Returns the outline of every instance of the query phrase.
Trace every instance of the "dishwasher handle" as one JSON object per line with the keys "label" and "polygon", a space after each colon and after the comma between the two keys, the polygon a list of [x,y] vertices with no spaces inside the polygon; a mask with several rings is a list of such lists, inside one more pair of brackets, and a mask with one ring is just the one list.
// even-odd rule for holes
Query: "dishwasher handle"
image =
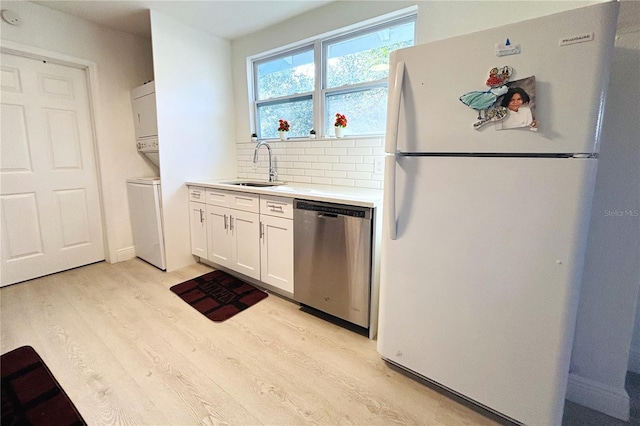
{"label": "dishwasher handle", "polygon": [[334,219],[338,218],[338,216],[337,214],[327,213],[320,213],[319,212],[318,217],[325,218],[329,218]]}

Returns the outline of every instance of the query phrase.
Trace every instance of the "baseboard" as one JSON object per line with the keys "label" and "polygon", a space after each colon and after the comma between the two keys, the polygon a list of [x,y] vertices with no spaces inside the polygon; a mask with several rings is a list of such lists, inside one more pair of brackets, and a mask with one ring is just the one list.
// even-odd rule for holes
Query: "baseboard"
{"label": "baseboard", "polygon": [[117,250],[116,255],[116,262],[119,262],[128,260],[132,259],[136,257],[135,252],[135,248],[133,246],[126,248]]}
{"label": "baseboard", "polygon": [[624,421],[629,421],[630,409],[630,399],[626,390],[612,387],[596,381],[578,376],[574,374],[569,375],[566,399],[570,401],[603,413]]}
{"label": "baseboard", "polygon": [[628,369],[629,370],[635,373],[636,373],[640,374],[640,347],[636,347],[632,346],[630,350]]}

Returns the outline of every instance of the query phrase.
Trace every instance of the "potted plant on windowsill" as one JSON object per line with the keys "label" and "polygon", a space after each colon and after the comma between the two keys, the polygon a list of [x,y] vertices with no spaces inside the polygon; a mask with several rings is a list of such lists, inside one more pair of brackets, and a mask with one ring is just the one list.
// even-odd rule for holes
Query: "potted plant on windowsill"
{"label": "potted plant on windowsill", "polygon": [[284,141],[285,139],[286,141],[288,134],[289,129],[290,131],[290,126],[287,120],[279,119],[279,125],[278,129],[280,140]]}
{"label": "potted plant on windowsill", "polygon": [[309,138],[311,139],[315,139],[316,137],[316,133],[314,129],[311,129],[309,133]]}
{"label": "potted plant on windowsill", "polygon": [[335,132],[335,136],[338,138],[342,138],[344,134],[344,130],[347,126],[347,120],[346,116],[339,113],[337,113],[335,122],[334,126]]}

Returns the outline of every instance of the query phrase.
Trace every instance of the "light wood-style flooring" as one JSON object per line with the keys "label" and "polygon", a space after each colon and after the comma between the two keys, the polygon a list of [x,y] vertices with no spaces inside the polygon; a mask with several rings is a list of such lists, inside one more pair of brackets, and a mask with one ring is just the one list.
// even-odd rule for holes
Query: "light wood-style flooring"
{"label": "light wood-style flooring", "polygon": [[0,289],[2,354],[25,344],[35,348],[90,425],[212,425],[216,424],[247,425],[492,425],[495,421],[390,368],[377,354],[375,341],[299,310],[295,303],[273,295],[223,323],[212,323],[168,290],[171,286],[212,270],[205,265],[197,264],[167,274],[136,259],[115,264],[99,263]]}

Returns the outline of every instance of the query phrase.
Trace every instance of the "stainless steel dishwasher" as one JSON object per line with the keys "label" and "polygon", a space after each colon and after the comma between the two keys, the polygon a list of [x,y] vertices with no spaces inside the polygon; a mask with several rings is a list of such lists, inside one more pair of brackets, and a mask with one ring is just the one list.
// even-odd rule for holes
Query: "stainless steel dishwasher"
{"label": "stainless steel dishwasher", "polygon": [[369,320],[372,261],[372,209],[368,208],[296,199],[294,203],[294,299],[298,302],[365,328],[369,328]]}

